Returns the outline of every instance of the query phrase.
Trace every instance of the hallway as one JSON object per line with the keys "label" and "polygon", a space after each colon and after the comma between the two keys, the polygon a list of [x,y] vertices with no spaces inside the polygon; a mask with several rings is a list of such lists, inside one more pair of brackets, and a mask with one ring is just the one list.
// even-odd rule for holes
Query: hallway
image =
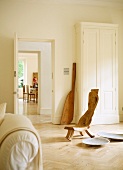
{"label": "hallway", "polygon": [[23,99],[19,99],[19,114],[23,114],[29,118],[33,124],[48,123],[50,122],[51,124],[51,114],[40,114],[40,116],[37,112],[37,110],[38,104],[36,102],[30,101],[28,104],[25,100],[23,103]]}
{"label": "hallway", "polygon": [[38,104],[37,103],[32,101],[28,102],[27,101],[23,101],[23,99],[19,99],[19,114],[30,115],[37,115],[38,114],[37,111]]}

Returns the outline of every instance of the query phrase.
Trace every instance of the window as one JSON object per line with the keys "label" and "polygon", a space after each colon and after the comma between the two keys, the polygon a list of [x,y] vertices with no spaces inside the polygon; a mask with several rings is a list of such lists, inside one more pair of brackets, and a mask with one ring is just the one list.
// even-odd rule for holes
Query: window
{"label": "window", "polygon": [[18,63],[18,87],[21,88],[23,87],[24,77],[24,61],[19,60]]}

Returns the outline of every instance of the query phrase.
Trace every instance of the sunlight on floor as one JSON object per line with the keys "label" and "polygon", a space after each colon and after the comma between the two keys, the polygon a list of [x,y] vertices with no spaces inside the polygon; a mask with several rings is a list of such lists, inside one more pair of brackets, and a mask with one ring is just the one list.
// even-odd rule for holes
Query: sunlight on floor
{"label": "sunlight on floor", "polygon": [[23,101],[23,99],[19,99],[19,114],[21,114],[28,115],[26,114],[31,115],[39,114],[37,112],[37,110],[38,104],[35,102],[31,101],[27,103],[27,101]]}
{"label": "sunlight on floor", "polygon": [[38,104],[35,102],[31,101],[27,103],[27,101],[23,101],[23,99],[19,99],[19,114],[22,114],[26,116],[30,119],[33,124],[35,124],[46,123],[51,122],[51,114],[41,114],[39,115],[37,111]]}

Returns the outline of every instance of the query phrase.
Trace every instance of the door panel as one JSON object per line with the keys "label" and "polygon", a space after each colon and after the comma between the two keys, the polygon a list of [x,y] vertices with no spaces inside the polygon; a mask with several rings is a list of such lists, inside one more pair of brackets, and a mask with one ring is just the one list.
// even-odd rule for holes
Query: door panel
{"label": "door panel", "polygon": [[116,71],[115,64],[115,53],[116,55],[115,48],[116,50],[115,43],[115,31],[113,30],[101,30],[100,33],[100,46],[101,64],[101,92],[102,97],[101,105],[103,114],[104,113],[114,113],[115,111],[116,106],[115,97],[116,96],[115,94],[116,92],[115,93],[116,84],[115,86],[116,78],[115,74],[116,76],[115,69]]}
{"label": "door panel", "polygon": [[87,109],[88,103],[88,95],[89,91],[93,88],[97,88],[98,86],[97,64],[98,62],[99,46],[99,30],[97,29],[91,29],[87,28],[89,29],[84,29],[84,63],[83,68],[84,66],[84,86],[85,84],[84,89],[85,89],[84,100],[86,105],[86,109],[85,110]]}

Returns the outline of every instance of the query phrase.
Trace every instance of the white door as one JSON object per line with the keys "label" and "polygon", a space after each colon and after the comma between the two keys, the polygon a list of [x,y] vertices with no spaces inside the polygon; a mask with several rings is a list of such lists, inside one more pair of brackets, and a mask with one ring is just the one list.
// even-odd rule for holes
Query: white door
{"label": "white door", "polygon": [[118,122],[118,114],[117,116],[118,110],[117,106],[118,101],[118,97],[117,92],[118,94],[117,81],[117,73],[116,66],[117,68],[116,57],[117,59],[116,52],[116,31],[113,27],[113,29],[99,28],[85,28],[84,31],[84,36],[83,53],[84,51],[83,60],[83,85],[84,89],[83,98],[84,108],[83,106],[83,111],[86,111],[88,106],[88,94],[91,88],[99,88],[99,100],[94,116],[94,122],[96,123],[103,122],[107,123]]}
{"label": "white door", "polygon": [[18,59],[17,57],[18,51],[18,40],[16,32],[14,35],[14,114],[18,114],[18,101],[19,103],[18,98],[18,61],[17,63]]}
{"label": "white door", "polygon": [[99,29],[93,28],[94,29],[89,28],[85,28],[84,31],[84,42],[83,47],[84,45],[83,51],[84,55],[83,56],[83,74],[84,72],[83,79],[84,83],[83,88],[84,88],[83,99],[84,106],[83,111],[85,112],[87,110],[88,106],[88,95],[90,91],[90,90],[94,88],[94,89],[99,87],[99,79],[98,75],[99,71],[98,69],[99,51]]}
{"label": "white door", "polygon": [[100,32],[100,56],[101,62],[100,60],[101,72],[101,102],[100,100],[101,106],[101,112],[104,114],[114,114],[116,111],[117,96],[116,93],[117,88],[116,87],[116,35],[116,31],[113,29],[101,29]]}

